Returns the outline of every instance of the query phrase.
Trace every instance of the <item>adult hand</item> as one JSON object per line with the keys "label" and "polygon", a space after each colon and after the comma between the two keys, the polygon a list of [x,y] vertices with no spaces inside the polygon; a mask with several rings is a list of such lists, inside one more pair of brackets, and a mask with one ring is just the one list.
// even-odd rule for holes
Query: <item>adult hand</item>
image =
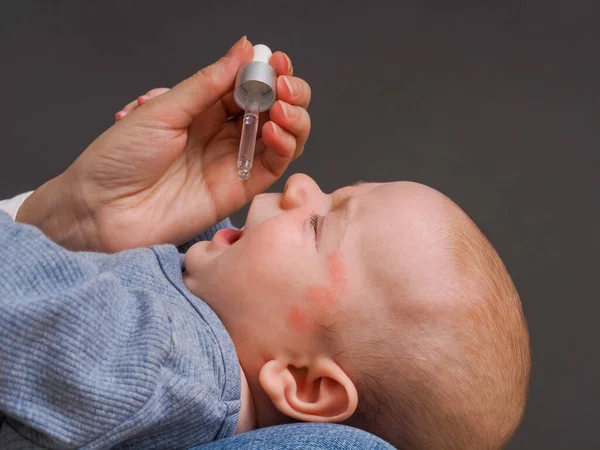
{"label": "adult hand", "polygon": [[292,63],[282,52],[275,52],[270,61],[277,74],[277,102],[261,118],[261,131],[251,175],[247,181],[238,180],[236,163],[240,137],[240,110],[233,100],[233,88],[237,70],[252,58],[253,48],[246,38],[242,38],[217,62],[163,93],[135,108],[124,108],[125,116],[94,141],[66,171],[37,190],[20,208],[17,220],[37,225],[53,239],[68,248],[113,252],[128,248],[164,243],[180,244],[193,237],[211,225],[233,213],[270,186],[282,175],[290,162],[301,154],[310,130],[310,119],[306,109],[310,101],[311,91],[307,83],[292,76]]}

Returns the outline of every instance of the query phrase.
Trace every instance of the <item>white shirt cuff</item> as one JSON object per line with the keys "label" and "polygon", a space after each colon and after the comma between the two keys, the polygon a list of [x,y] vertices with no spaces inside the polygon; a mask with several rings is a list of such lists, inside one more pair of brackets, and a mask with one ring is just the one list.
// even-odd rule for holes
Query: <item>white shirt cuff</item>
{"label": "white shirt cuff", "polygon": [[16,220],[17,212],[18,214],[19,209],[23,203],[34,191],[30,191],[18,195],[10,199],[4,200],[0,200],[0,210],[5,212],[10,215],[13,220]]}

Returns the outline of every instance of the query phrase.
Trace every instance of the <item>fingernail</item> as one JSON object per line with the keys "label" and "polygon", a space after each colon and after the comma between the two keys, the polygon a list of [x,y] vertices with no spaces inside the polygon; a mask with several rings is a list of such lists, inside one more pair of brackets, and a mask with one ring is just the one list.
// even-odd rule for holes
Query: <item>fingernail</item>
{"label": "fingernail", "polygon": [[227,56],[232,56],[238,53],[242,50],[244,49],[248,42],[247,37],[244,35],[241,39],[236,42],[227,53]]}
{"label": "fingernail", "polygon": [[285,56],[287,61],[287,72],[291,74],[293,70],[293,68],[291,60],[288,55],[284,53]]}
{"label": "fingernail", "polygon": [[295,84],[291,79],[290,77],[284,76],[283,79],[284,82],[288,88],[289,91],[292,96],[295,96],[296,94]]}
{"label": "fingernail", "polygon": [[272,125],[273,131],[275,135],[279,135],[280,133],[280,129],[278,125],[273,122],[272,121]]}
{"label": "fingernail", "polygon": [[292,106],[282,101],[280,101],[281,106],[284,114],[287,118],[294,118],[297,116],[298,112],[295,107]]}

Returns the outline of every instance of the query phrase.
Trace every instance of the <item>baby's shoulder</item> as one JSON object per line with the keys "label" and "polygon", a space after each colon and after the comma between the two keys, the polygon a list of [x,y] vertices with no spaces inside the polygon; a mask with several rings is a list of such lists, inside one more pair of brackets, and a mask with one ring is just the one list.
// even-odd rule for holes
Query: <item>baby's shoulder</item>
{"label": "baby's shoulder", "polygon": [[162,245],[157,247],[132,249],[109,255],[99,255],[89,254],[88,258],[97,258],[97,265],[100,271],[108,275],[117,277],[122,285],[132,288],[137,288],[159,292],[163,294],[167,293],[170,284],[166,271],[170,270],[181,271],[182,265],[182,256],[174,245]]}

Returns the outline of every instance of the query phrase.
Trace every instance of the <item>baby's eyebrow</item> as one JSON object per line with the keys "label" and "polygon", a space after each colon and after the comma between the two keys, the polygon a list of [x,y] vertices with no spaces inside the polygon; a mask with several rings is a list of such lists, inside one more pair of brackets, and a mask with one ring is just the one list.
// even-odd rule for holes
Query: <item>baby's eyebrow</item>
{"label": "baby's eyebrow", "polygon": [[350,203],[353,201],[354,197],[350,196],[346,196],[346,197],[342,199],[334,209],[335,212],[339,212],[342,217],[346,220],[348,220],[349,216],[350,208]]}
{"label": "baby's eyebrow", "polygon": [[353,196],[349,195],[345,197],[337,204],[332,212],[339,212],[338,229],[338,247],[341,246],[342,241],[351,218],[352,205],[355,199]]}
{"label": "baby's eyebrow", "polygon": [[[338,240],[337,247],[341,246],[341,244],[348,226],[353,217],[352,211],[355,209],[354,206],[356,202],[356,196],[347,193],[346,195],[337,191],[333,193],[333,202],[334,206],[331,212],[337,214],[336,226],[338,234]],[[363,185],[372,184],[373,183],[360,180],[346,187],[352,188]]]}

